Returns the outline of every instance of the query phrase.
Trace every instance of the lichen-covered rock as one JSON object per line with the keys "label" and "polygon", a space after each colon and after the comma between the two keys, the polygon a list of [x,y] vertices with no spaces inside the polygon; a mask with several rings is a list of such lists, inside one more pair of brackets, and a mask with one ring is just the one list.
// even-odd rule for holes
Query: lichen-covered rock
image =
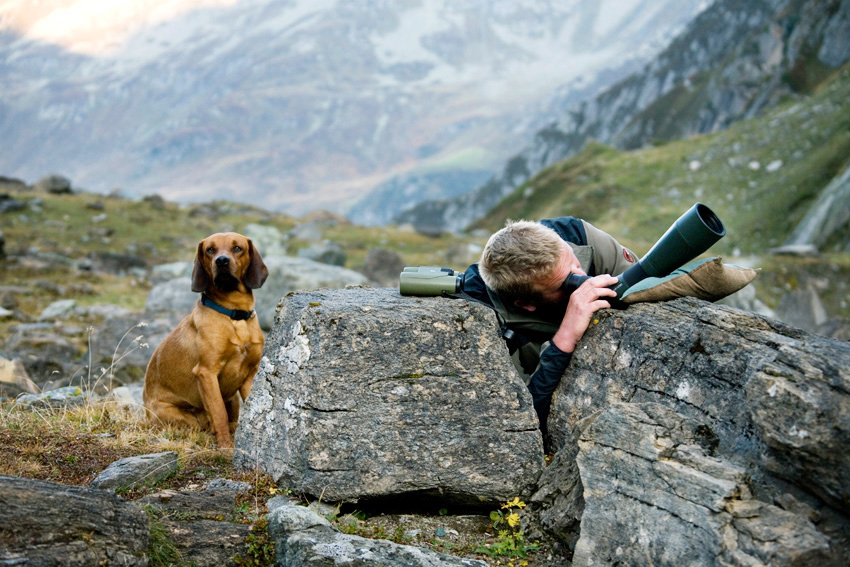
{"label": "lichen-covered rock", "polygon": [[616,402],[658,402],[706,424],[704,434],[714,446],[712,450],[746,470],[753,480],[753,489],[765,501],[777,494],[776,476],[812,491],[838,510],[850,507],[850,453],[842,448],[850,447],[850,343],[823,337],[747,312],[688,298],[660,304],[631,306],[627,311],[601,313],[581,342],[554,397],[548,426],[556,448],[567,446],[577,437],[580,421]]}
{"label": "lichen-covered rock", "polygon": [[258,467],[283,486],[333,502],[389,498],[437,497],[457,503],[487,505],[531,492],[544,464],[542,440],[530,395],[515,370],[498,333],[493,313],[480,305],[440,298],[408,298],[391,289],[354,288],[289,294],[284,300],[266,342],[265,354],[237,429],[235,463],[244,468]]}

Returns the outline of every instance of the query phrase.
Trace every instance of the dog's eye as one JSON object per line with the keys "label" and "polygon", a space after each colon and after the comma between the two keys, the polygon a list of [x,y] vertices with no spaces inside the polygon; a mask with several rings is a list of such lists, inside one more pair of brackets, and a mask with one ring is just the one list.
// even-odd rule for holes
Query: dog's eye
{"label": "dog's eye", "polygon": [[236,245],[233,247],[233,251],[237,253],[239,253],[243,251],[242,247]]}
{"label": "dog's eye", "polygon": [[212,255],[216,252],[215,247],[211,246],[206,249],[206,253],[210,255]]}

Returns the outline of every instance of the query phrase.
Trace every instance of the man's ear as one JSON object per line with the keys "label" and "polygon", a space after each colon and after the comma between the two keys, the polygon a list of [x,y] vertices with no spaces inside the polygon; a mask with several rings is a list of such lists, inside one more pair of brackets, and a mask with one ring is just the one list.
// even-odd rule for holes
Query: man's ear
{"label": "man's ear", "polygon": [[536,311],[536,305],[531,302],[523,300],[515,300],[514,305],[522,309],[532,312]]}

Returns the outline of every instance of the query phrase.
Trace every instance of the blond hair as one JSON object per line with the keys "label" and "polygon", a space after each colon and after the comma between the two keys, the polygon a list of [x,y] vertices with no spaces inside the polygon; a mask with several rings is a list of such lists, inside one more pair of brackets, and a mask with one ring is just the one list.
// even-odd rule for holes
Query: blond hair
{"label": "blond hair", "polygon": [[486,285],[493,290],[508,298],[517,299],[538,299],[540,294],[535,285],[540,278],[548,276],[558,266],[564,242],[554,230],[539,223],[524,220],[514,221],[509,220],[504,228],[491,235],[483,251],[479,264],[479,271]]}

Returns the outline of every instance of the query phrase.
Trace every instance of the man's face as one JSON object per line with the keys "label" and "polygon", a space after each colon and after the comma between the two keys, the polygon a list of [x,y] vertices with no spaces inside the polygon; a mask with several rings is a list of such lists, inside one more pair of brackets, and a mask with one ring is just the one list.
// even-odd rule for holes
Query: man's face
{"label": "man's face", "polygon": [[539,302],[517,302],[518,306],[530,311],[535,311],[538,307],[542,308],[554,306],[565,307],[568,298],[561,286],[571,273],[582,275],[587,275],[582,269],[579,261],[568,244],[561,242],[561,250],[560,261],[554,270],[548,275],[539,279],[536,286],[544,301]]}

